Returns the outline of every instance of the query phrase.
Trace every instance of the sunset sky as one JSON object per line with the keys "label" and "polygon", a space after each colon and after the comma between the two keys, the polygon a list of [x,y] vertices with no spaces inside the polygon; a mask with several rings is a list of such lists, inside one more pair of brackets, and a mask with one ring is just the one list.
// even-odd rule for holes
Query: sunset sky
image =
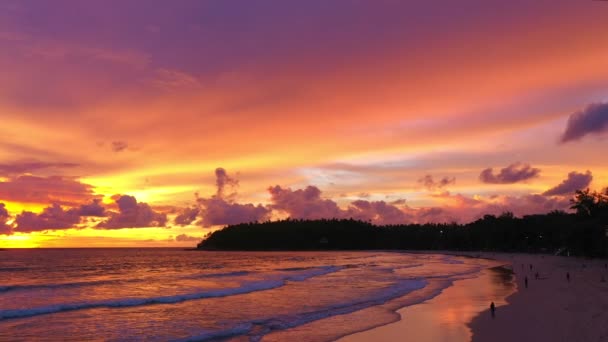
{"label": "sunset sky", "polygon": [[485,1],[304,0],[65,1],[3,0],[0,9],[0,247],[193,246],[208,232],[226,224],[282,218],[354,217],[380,224],[389,223],[471,221],[485,214],[499,214],[506,210],[522,215],[567,208],[573,191],[581,188],[602,189],[608,185],[608,2],[588,0]]}

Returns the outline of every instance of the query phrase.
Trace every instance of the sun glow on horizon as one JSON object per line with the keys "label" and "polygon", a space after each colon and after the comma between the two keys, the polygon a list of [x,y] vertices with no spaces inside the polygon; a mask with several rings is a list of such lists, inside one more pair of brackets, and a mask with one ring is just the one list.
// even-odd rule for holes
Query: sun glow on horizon
{"label": "sun glow on horizon", "polygon": [[11,235],[5,236],[0,235],[0,248],[36,248],[41,246],[41,241],[37,241],[37,239],[30,235],[20,234]]}

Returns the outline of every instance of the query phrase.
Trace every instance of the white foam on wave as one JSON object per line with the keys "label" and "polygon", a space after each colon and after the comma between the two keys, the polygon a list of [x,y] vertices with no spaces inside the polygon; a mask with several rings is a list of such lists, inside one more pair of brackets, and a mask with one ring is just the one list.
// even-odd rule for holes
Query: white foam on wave
{"label": "white foam on wave", "polygon": [[303,272],[294,274],[272,275],[267,279],[243,282],[240,287],[216,289],[198,292],[168,296],[163,296],[140,298],[128,298],[89,302],[65,303],[25,309],[0,310],[0,320],[5,319],[29,317],[60,312],[105,307],[110,308],[125,307],[129,307],[154,304],[171,304],[191,300],[219,297],[224,297],[277,288],[285,285],[287,281],[304,281],[310,278],[336,272],[344,268],[339,266],[325,266],[308,269]]}
{"label": "white foam on wave", "polygon": [[[312,311],[259,319],[247,322],[241,322],[229,329],[213,331],[204,331],[185,339],[177,341],[204,341],[215,338],[227,337],[248,334],[251,341],[258,341],[262,339],[264,335],[272,331],[289,329],[315,321],[325,319],[334,316],[347,314],[374,306],[379,305],[396,298],[404,296],[413,291],[421,289],[427,285],[427,281],[420,279],[415,280],[404,280],[382,289],[370,296],[352,301],[333,305],[319,310]],[[259,327],[255,331],[253,327]]]}
{"label": "white foam on wave", "polygon": [[[230,331],[231,336],[248,335],[250,341],[260,341],[267,334],[273,331],[289,329],[334,316],[348,314],[375,306],[391,303],[386,309],[391,310],[396,310],[405,306],[416,305],[435,297],[452,285],[454,281],[478,276],[480,271],[487,267],[479,265],[462,271],[444,275],[428,276],[424,278],[401,278],[394,285],[381,289],[374,294],[370,296],[312,311],[259,319],[247,322],[239,322],[235,328],[214,332],[221,335]],[[389,267],[381,267],[380,270],[387,270],[393,272],[397,270],[423,266],[425,264],[412,264]],[[213,332],[207,332],[194,336],[186,341],[204,341],[207,339],[198,337],[212,336]],[[465,262],[448,257],[441,260],[447,264],[463,264]],[[428,288],[428,291],[424,291],[412,297],[407,295],[417,290],[425,289],[431,280],[434,285]],[[254,324],[250,328],[239,331],[238,327],[248,326]]]}
{"label": "white foam on wave", "polygon": [[382,304],[392,299],[403,296],[413,291],[421,289],[427,285],[427,281],[422,279],[410,280],[401,281],[383,289],[368,297],[362,298],[349,302],[333,305],[323,309],[319,310],[291,315],[279,316],[264,320],[256,320],[255,323],[264,325],[272,330],[279,329],[286,329],[333,316],[346,314],[370,307]]}

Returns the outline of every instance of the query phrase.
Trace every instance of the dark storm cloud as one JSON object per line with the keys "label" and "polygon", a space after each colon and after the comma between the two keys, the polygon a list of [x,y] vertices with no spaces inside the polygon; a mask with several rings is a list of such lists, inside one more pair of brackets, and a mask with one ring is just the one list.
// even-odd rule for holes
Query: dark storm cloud
{"label": "dark storm cloud", "polygon": [[503,168],[502,168],[498,174],[494,174],[493,169],[491,168],[484,169],[480,174],[479,178],[482,182],[492,184],[511,184],[528,180],[536,177],[540,174],[540,169],[531,167],[529,164],[515,163]]}
{"label": "dark storm cloud", "polygon": [[574,171],[568,174],[567,179],[563,180],[561,183],[550,189],[544,192],[543,195],[547,196],[566,195],[572,195],[575,191],[587,188],[590,184],[593,178],[592,174],[589,170],[584,173],[581,173]]}
{"label": "dark storm cloud", "polygon": [[560,141],[563,143],[578,140],[589,134],[600,134],[608,131],[608,103],[596,103],[588,106],[584,109],[570,115],[565,132],[562,135]]}

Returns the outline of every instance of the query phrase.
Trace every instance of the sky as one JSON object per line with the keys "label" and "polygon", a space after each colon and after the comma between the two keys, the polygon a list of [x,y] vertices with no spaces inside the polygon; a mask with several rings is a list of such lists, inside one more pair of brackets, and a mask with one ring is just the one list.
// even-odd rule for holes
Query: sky
{"label": "sky", "polygon": [[178,247],[195,245],[206,234],[227,224],[287,218],[358,218],[380,224],[468,221],[509,210],[519,216],[567,209],[575,189],[608,187],[608,43],[608,2],[571,0],[505,1],[290,0],[76,1],[4,0],[0,7],[0,247]]}

